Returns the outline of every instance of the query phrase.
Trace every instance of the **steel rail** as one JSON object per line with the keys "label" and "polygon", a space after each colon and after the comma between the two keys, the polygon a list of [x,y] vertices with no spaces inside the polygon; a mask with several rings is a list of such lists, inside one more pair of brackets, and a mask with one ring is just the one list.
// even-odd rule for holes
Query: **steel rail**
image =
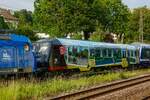
{"label": "steel rail", "polygon": [[96,86],[96,87],[88,89],[82,90],[77,92],[71,93],[64,95],[54,97],[50,98],[45,99],[47,100],[72,100],[70,99],[75,100],[80,100],[93,98],[98,96],[102,96],[106,94],[114,92],[118,90],[124,89],[135,85],[140,84],[145,82],[150,81],[150,74],[146,74],[148,75],[144,75],[136,77],[123,80],[110,83],[109,83],[105,85]]}

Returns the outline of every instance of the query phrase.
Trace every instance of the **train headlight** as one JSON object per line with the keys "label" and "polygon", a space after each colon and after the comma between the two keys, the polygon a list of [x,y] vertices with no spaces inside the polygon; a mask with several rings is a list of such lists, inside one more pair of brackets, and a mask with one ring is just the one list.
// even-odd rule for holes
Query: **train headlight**
{"label": "train headlight", "polygon": [[30,51],[28,50],[30,49],[28,44],[25,44],[24,46],[24,50],[26,51]]}

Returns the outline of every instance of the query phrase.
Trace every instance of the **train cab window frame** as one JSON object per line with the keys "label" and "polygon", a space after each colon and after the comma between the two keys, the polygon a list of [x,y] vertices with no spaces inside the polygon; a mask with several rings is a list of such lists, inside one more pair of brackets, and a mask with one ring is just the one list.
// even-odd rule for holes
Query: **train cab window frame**
{"label": "train cab window frame", "polygon": [[30,51],[30,47],[29,44],[25,44],[24,47],[24,51],[26,52]]}
{"label": "train cab window frame", "polygon": [[38,61],[39,59],[42,63],[43,61],[46,62],[49,60],[49,56],[51,55],[49,55],[51,51],[51,46],[49,42],[42,42],[38,44],[36,49],[35,52],[37,59]]}
{"label": "train cab window frame", "polygon": [[143,47],[141,51],[141,55],[142,53],[141,58],[142,59],[150,59],[150,48],[145,48]]}

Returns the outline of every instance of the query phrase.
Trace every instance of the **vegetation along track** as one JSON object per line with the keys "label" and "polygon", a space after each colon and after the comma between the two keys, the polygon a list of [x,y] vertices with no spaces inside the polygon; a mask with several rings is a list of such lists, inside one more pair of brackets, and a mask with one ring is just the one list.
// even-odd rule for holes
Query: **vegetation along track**
{"label": "vegetation along track", "polygon": [[77,92],[64,95],[51,98],[47,98],[47,99],[52,100],[71,100],[69,99],[76,100],[91,99],[95,97],[102,96],[116,91],[130,87],[136,85],[140,84],[144,82],[150,81],[150,74],[146,74],[148,75],[143,75],[141,76],[128,79],[123,80],[110,83],[106,84],[107,85],[102,85],[92,88],[80,91]]}

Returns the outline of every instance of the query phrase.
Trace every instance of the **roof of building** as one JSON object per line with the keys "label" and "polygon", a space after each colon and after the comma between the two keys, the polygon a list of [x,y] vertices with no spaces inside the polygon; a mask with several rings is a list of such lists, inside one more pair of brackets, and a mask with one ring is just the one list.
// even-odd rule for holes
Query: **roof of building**
{"label": "roof of building", "polygon": [[5,20],[9,20],[16,21],[19,20],[11,14],[10,10],[2,9],[0,9],[0,16],[3,16]]}

